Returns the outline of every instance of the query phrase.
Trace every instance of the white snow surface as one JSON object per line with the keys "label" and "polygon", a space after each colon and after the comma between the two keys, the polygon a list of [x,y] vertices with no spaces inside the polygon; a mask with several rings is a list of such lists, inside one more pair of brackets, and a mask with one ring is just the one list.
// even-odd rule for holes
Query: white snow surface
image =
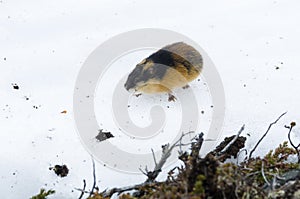
{"label": "white snow surface", "polygon": [[[81,194],[74,188],[83,188],[82,180],[86,178],[88,190],[93,184],[91,157],[82,144],[77,133],[72,112],[74,87],[77,75],[83,63],[92,51],[103,42],[115,35],[128,31],[141,28],[161,28],[175,31],[187,36],[199,44],[208,54],[216,66],[222,79],[226,96],[226,115],[221,138],[230,135],[236,134],[242,125],[246,126],[243,135],[248,137],[247,148],[251,149],[270,124],[283,112],[289,111],[272,129],[253,155],[263,154],[287,139],[287,130],[284,126],[292,121],[299,122],[300,114],[299,110],[300,100],[299,84],[300,80],[300,39],[299,12],[300,2],[296,0],[251,0],[205,1],[201,0],[187,1],[168,0],[164,1],[153,0],[149,1],[126,0],[120,1],[97,0],[83,1],[58,0],[46,1],[34,1],[0,0],[0,154],[0,198],[5,199],[29,198],[39,192],[40,188],[55,189],[57,193],[49,198],[63,199],[76,198]],[[139,183],[145,180],[145,176],[124,173],[113,170],[96,162],[97,184],[100,189]],[[58,177],[48,168],[57,164],[66,164],[70,170],[69,176],[62,178]],[[140,108],[145,114],[144,120],[131,112],[132,118],[143,125],[148,124],[147,109]],[[299,141],[299,127],[292,132],[295,142]],[[204,89],[195,81],[191,85],[198,88],[208,97]],[[143,151],[149,149],[149,143],[142,143]],[[209,119],[210,111],[204,113],[203,120]],[[130,72],[134,65],[122,65]],[[12,89],[14,82],[19,86],[19,90]],[[126,150],[131,151],[135,149],[130,144]],[[104,82],[102,90],[109,89]],[[102,125],[105,130],[114,127]],[[141,57],[137,55],[135,62],[139,62]],[[163,180],[166,175],[162,175],[158,180]],[[175,110],[170,107],[170,114]],[[66,115],[60,112],[67,110]],[[101,113],[96,116],[101,119]],[[108,109],[105,114],[111,113]]]}

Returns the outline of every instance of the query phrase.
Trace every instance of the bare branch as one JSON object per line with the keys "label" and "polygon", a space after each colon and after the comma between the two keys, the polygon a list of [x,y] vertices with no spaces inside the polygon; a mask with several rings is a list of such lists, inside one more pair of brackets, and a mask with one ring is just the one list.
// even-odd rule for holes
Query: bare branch
{"label": "bare branch", "polygon": [[270,187],[270,184],[266,177],[264,173],[264,161],[262,161],[261,170],[261,172],[262,176],[269,187]]}
{"label": "bare branch", "polygon": [[84,179],[83,181],[84,185],[82,191],[81,189],[81,194],[79,198],[80,199],[82,198],[85,192],[86,185],[86,181]]}
{"label": "bare branch", "polygon": [[299,149],[298,149],[300,145],[299,143],[296,147],[295,145],[292,141],[290,135],[293,128],[296,124],[297,123],[293,122],[289,125],[291,126],[284,126],[289,129],[288,136],[289,141],[292,146],[295,150],[297,154],[298,162],[299,164],[300,162],[300,156]]}
{"label": "bare branch", "polygon": [[91,192],[89,191],[88,191],[78,188],[74,188],[75,190],[86,193],[86,194]]}
{"label": "bare branch", "polygon": [[243,131],[244,131],[245,125],[243,125],[239,131],[233,139],[228,143],[226,147],[224,147],[222,151],[219,152],[219,155],[227,151],[230,146],[234,143],[235,143],[235,142]]}
{"label": "bare branch", "polygon": [[106,190],[100,194],[104,198],[108,197],[110,198],[113,194],[118,193],[116,194],[120,194],[124,192],[133,190],[137,190],[142,187],[146,186],[146,185],[150,187],[153,187],[160,184],[160,182],[155,182],[147,183],[146,182],[139,184],[125,187],[119,188],[114,188],[107,191]]}
{"label": "bare branch", "polygon": [[157,165],[157,163],[154,151],[151,147],[151,150],[153,158],[155,165],[156,167]]}
{"label": "bare branch", "polygon": [[96,178],[95,163],[93,157],[92,157],[93,171],[93,184],[89,197],[91,197],[93,195],[95,187],[96,187]]}
{"label": "bare branch", "polygon": [[143,175],[144,174],[146,177],[147,175],[147,173],[140,168],[139,169]]}
{"label": "bare branch", "polygon": [[155,166],[154,170],[152,171],[147,171],[147,175],[148,179],[147,178],[146,182],[153,182],[159,174],[161,171],[163,166],[166,162],[169,157],[170,157],[173,147],[168,144],[162,146],[162,155],[160,160]]}
{"label": "bare branch", "polygon": [[[155,169],[154,167],[153,171],[146,171],[147,173],[147,175],[148,179],[144,182],[154,182],[154,181],[159,174],[162,170],[162,168],[166,162],[167,160],[171,155],[172,150],[176,147],[178,146],[178,144],[182,142],[183,137],[189,134],[193,133],[194,132],[189,132],[187,133],[183,133],[177,141],[170,146],[170,144],[163,145],[162,148],[162,154],[160,159],[158,163],[155,163]],[[202,135],[203,137],[203,134]]]}
{"label": "bare branch", "polygon": [[287,112],[286,112],[282,114],[274,121],[274,122],[270,124],[267,130],[264,134],[256,144],[255,146],[251,151],[249,155],[249,159],[251,159],[253,153],[256,149],[260,143],[268,133],[273,125],[277,123]]}
{"label": "bare branch", "polygon": [[[185,134],[182,134],[178,140],[170,146],[170,144],[166,144],[162,146],[162,154],[160,159],[158,163],[156,161],[153,150],[152,149],[153,158],[154,156],[155,167],[152,171],[148,171],[147,167],[146,166],[145,171],[139,168],[141,172],[147,176],[147,180],[143,183],[131,186],[120,188],[115,188],[108,190],[106,190],[101,193],[102,197],[110,197],[114,194],[116,193],[120,194],[120,193],[132,190],[137,190],[142,187],[146,185],[151,187],[155,187],[155,186],[160,184],[160,182],[155,182],[156,177],[157,177],[162,170],[162,168],[170,156],[173,149],[178,146],[178,144],[182,142],[183,137],[193,132],[189,132]],[[197,137],[199,137],[201,144],[203,141],[203,133],[202,133]],[[200,149],[201,145],[199,148]]]}
{"label": "bare branch", "polygon": [[[175,145],[175,147],[179,147],[181,149],[178,151],[182,152],[183,150],[182,151],[182,146],[188,146],[192,144],[192,141],[196,139],[199,135],[195,135],[190,141],[191,142],[186,143],[182,143],[182,141],[181,139],[179,143]],[[216,141],[213,139],[206,139],[203,141]],[[191,131],[190,133],[192,133]]]}

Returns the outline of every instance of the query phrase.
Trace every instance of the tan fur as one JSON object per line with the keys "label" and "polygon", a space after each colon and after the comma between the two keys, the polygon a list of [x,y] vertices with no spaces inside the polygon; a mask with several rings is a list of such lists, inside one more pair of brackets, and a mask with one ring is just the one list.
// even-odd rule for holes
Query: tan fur
{"label": "tan fur", "polygon": [[[170,51],[173,60],[176,66],[169,67],[162,78],[155,77],[146,81],[147,82],[141,82],[137,83],[134,89],[139,93],[162,93],[164,92],[171,93],[174,88],[182,87],[186,86],[190,82],[197,78],[201,71],[203,66],[203,62],[202,57],[198,51],[192,47],[182,42],[177,42],[179,43],[172,44],[162,48],[163,50]],[[154,65],[153,61],[144,59],[140,64],[143,64],[143,71],[148,70]]]}
{"label": "tan fur", "polygon": [[161,93],[166,92],[170,93],[174,88],[182,87],[186,86],[189,82],[195,79],[199,74],[200,73],[196,70],[192,70],[189,74],[185,67],[178,65],[179,66],[175,68],[177,69],[171,68],[169,68],[166,73],[163,79],[159,81],[156,79],[152,79],[148,81],[143,85],[137,88],[138,92],[151,94],[154,93]]}
{"label": "tan fur", "polygon": [[170,93],[171,91],[171,90],[161,84],[149,83],[148,83],[144,85],[140,87],[139,86],[138,92],[143,93],[153,94],[156,93]]}

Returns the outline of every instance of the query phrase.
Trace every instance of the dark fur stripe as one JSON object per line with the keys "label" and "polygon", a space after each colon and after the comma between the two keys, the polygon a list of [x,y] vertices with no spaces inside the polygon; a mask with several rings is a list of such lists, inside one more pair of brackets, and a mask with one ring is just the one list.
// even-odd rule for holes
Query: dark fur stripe
{"label": "dark fur stripe", "polygon": [[152,61],[157,64],[161,64],[172,67],[173,66],[175,65],[174,60],[174,59],[171,52],[164,50],[162,50],[162,49],[158,51],[148,57],[147,59]]}
{"label": "dark fur stripe", "polygon": [[[157,64],[158,68],[155,69],[160,78],[162,78],[165,73],[167,68],[166,66],[174,68],[176,67],[176,64],[181,64],[190,72],[192,65],[190,62],[179,55],[169,51],[161,49],[148,57],[147,60],[150,60]],[[165,65],[165,67],[161,66],[160,65],[160,64]],[[174,56],[175,55],[177,56]]]}

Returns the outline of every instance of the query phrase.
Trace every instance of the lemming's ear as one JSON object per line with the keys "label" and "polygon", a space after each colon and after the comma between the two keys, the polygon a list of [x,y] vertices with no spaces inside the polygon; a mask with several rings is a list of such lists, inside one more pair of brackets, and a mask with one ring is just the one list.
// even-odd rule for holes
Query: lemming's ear
{"label": "lemming's ear", "polygon": [[144,59],[138,64],[145,64],[147,60],[145,59]]}

